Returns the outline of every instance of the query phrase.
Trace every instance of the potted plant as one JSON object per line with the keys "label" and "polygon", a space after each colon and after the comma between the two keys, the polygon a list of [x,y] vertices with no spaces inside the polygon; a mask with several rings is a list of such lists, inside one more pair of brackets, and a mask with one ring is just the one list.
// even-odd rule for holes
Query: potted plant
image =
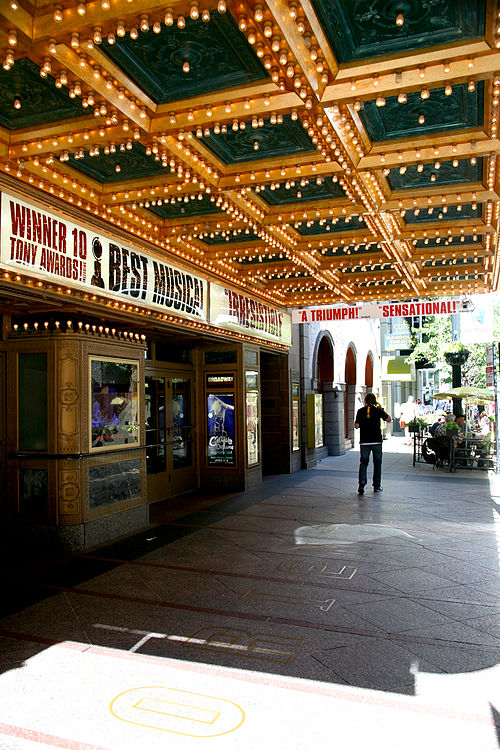
{"label": "potted plant", "polygon": [[458,342],[453,342],[448,348],[444,355],[445,360],[449,365],[454,366],[460,366],[464,364],[467,360],[469,356],[470,352],[462,343]]}
{"label": "potted plant", "polygon": [[421,417],[416,417],[409,422],[407,426],[410,433],[419,433],[426,427],[427,423],[425,419]]}

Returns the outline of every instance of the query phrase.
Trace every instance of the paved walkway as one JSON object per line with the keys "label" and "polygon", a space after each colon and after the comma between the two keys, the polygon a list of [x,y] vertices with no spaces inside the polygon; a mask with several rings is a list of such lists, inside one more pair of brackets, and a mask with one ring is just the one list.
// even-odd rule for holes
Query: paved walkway
{"label": "paved walkway", "polygon": [[46,747],[110,750],[233,748],[388,750],[414,749],[495,750],[499,747],[500,677],[500,589],[498,571],[500,543],[500,484],[496,476],[472,471],[453,474],[422,464],[412,468],[410,451],[395,437],[384,442],[383,493],[356,495],[358,450],[322,461],[315,470],[266,480],[260,489],[227,497],[177,501],[155,507],[159,525],[129,540],[32,571],[30,580],[3,597],[4,618],[0,621],[0,749],[5,750]]}

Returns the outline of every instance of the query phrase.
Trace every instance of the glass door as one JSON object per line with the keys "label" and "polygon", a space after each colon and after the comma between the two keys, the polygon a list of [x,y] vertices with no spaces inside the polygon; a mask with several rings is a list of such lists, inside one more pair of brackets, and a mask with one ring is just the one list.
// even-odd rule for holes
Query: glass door
{"label": "glass door", "polygon": [[145,382],[146,428],[148,491],[148,502],[156,501],[194,489],[197,485],[194,442],[195,438],[195,430],[193,422],[192,393],[192,374],[161,372],[147,372]]}

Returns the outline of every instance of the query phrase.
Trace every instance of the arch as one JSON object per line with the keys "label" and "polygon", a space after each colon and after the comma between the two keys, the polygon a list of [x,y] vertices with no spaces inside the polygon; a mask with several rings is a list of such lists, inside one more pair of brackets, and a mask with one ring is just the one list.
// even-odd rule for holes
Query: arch
{"label": "arch", "polygon": [[350,426],[354,421],[355,394],[356,378],[356,358],[354,346],[351,342],[347,349],[345,361],[345,382],[346,386],[345,395],[345,436],[346,438],[350,437]]}
{"label": "arch", "polygon": [[370,351],[366,356],[365,369],[365,386],[369,388],[373,388],[373,356]]}
{"label": "arch", "polygon": [[332,383],[334,379],[334,364],[333,345],[329,335],[324,335],[319,339],[316,356],[316,377],[318,384],[318,390],[323,391],[323,383]]}

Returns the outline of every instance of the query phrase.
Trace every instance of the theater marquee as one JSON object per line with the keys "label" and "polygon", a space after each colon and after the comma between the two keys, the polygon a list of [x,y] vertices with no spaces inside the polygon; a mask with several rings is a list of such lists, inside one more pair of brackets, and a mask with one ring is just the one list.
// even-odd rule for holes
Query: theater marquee
{"label": "theater marquee", "polygon": [[210,286],[210,320],[214,325],[288,346],[291,346],[291,317],[288,313],[246,296],[238,292],[212,282]]}
{"label": "theater marquee", "polygon": [[1,239],[0,262],[4,268],[59,283],[112,297],[128,303],[134,303],[175,315],[207,322],[208,301],[207,296],[208,285],[206,280],[152,256],[123,245],[87,226],[77,225],[67,219],[3,193],[1,197]]}
{"label": "theater marquee", "polygon": [[291,316],[286,312],[214,283],[149,254],[125,245],[86,225],[76,224],[65,217],[49,211],[37,204],[32,204],[1,192],[0,266],[6,271],[24,274],[49,282],[119,300],[123,302],[209,324],[231,331],[287,346],[291,346]]}

